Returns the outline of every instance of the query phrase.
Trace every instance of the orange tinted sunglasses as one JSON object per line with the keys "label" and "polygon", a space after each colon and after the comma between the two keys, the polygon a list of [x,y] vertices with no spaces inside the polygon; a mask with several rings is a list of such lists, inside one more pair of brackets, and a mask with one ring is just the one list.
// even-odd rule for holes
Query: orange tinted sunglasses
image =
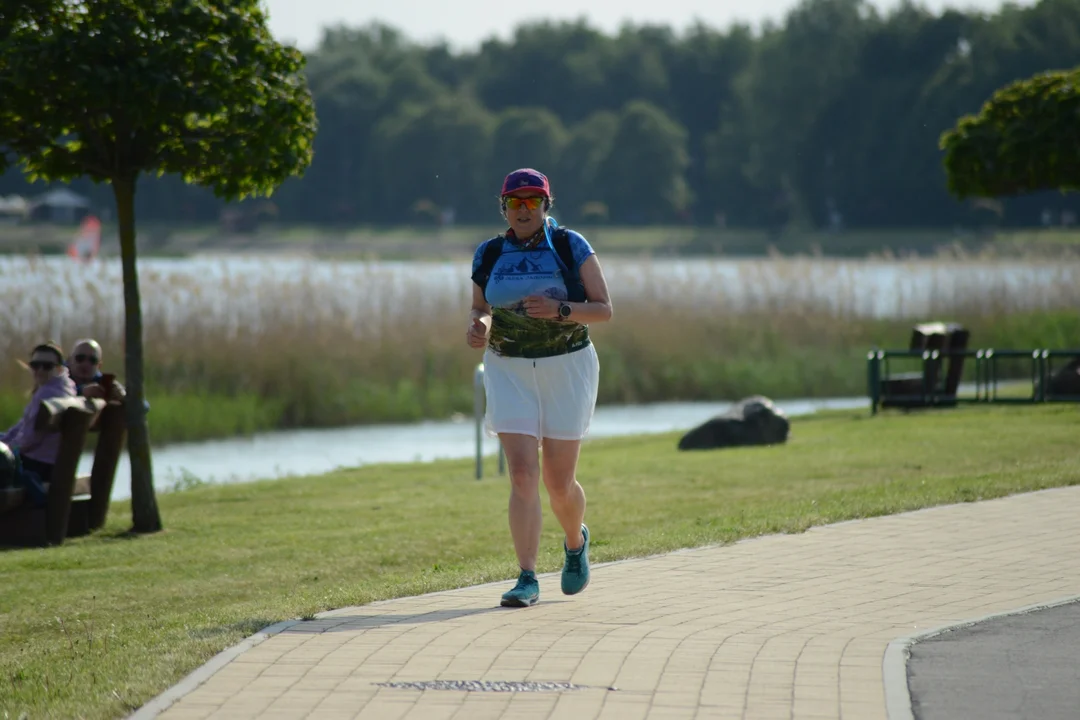
{"label": "orange tinted sunglasses", "polygon": [[509,210],[517,210],[523,206],[529,210],[535,210],[539,208],[544,204],[545,198],[541,197],[507,197],[503,199],[504,206]]}

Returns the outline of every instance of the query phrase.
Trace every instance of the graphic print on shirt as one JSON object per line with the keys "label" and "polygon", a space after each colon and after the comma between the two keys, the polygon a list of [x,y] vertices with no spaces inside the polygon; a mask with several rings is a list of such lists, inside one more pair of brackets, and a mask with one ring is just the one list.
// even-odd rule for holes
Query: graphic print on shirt
{"label": "graphic print on shirt", "polygon": [[[533,294],[566,301],[568,295],[561,268],[553,251],[546,245],[523,251],[510,240],[504,240],[503,251],[493,268],[486,289],[486,297],[493,310],[493,319],[489,347],[500,355],[527,357],[542,357],[582,346],[588,340],[588,327],[579,323],[528,317],[522,301]],[[575,261],[580,265],[594,251],[579,233],[570,232],[570,243]],[[478,268],[482,252],[478,249],[473,266],[474,270]]]}

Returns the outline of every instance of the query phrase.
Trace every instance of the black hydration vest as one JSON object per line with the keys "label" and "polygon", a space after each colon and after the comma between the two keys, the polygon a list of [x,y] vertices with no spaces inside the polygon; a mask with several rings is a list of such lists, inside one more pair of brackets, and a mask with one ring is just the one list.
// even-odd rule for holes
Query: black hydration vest
{"label": "black hydration vest", "polygon": [[[569,302],[586,302],[585,290],[570,246],[569,233],[565,227],[557,227],[552,231],[551,242],[555,251],[556,259],[563,272],[563,279],[567,289]],[[505,236],[501,235],[485,241],[479,266],[472,276],[472,280],[486,293],[486,287],[495,264],[502,253]]]}

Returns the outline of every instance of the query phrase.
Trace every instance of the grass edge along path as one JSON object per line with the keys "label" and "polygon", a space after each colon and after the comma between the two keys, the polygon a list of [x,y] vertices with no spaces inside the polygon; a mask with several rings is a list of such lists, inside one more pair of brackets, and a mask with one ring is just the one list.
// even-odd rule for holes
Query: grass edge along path
{"label": "grass edge along path", "polygon": [[[116,718],[150,700],[221,650],[279,620],[309,617],[324,610],[512,578],[517,573],[506,524],[507,480],[493,473],[493,457],[485,480],[475,481],[470,461],[372,466],[307,478],[196,488],[159,497],[166,531],[152,536],[126,538],[127,503],[115,503],[104,531],[50,550],[0,551],[0,716]],[[1075,406],[1013,406],[870,416],[865,411],[828,413],[792,420],[792,436],[785,446],[688,453],[676,452],[677,433],[590,441],[584,450],[579,474],[589,497],[588,520],[594,534],[592,560],[597,563],[774,533],[797,533],[815,525],[1080,483],[1074,442],[1080,419]],[[561,538],[544,496],[545,522],[539,572],[559,569]],[[542,583],[541,598],[561,597],[555,584]]]}

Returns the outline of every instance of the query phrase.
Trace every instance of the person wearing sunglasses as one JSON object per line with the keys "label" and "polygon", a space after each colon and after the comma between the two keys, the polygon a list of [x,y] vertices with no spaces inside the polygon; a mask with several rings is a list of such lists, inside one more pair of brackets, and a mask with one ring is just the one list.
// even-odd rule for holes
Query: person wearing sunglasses
{"label": "person wearing sunglasses", "polygon": [[501,606],[528,607],[539,601],[536,567],[543,518],[539,484],[542,478],[554,513],[565,534],[561,590],[569,596],[583,591],[589,582],[590,531],[584,522],[586,496],[575,476],[580,447],[595,410],[599,379],[599,361],[589,336],[589,324],[611,320],[612,308],[606,281],[595,252],[582,234],[561,227],[550,215],[553,199],[548,178],[534,168],[515,170],[504,179],[499,206],[509,229],[477,247],[473,262],[472,308],[466,338],[470,348],[483,349],[487,431],[498,435],[506,455],[510,475],[509,526],[520,570],[516,585],[502,596]]}
{"label": "person wearing sunglasses", "polygon": [[106,378],[102,370],[103,355],[101,346],[95,339],[87,338],[76,341],[68,360],[68,367],[78,394],[88,398],[119,400],[123,399],[126,393],[122,385],[112,377],[108,378],[109,382],[105,383]]}
{"label": "person wearing sunglasses", "polygon": [[75,386],[63,362],[62,350],[53,343],[45,343],[34,347],[28,364],[34,378],[34,392],[20,420],[0,437],[0,441],[19,453],[23,470],[35,473],[41,483],[48,483],[60,449],[60,434],[56,432],[40,432],[35,429],[36,419],[42,401],[51,398],[76,396]]}

